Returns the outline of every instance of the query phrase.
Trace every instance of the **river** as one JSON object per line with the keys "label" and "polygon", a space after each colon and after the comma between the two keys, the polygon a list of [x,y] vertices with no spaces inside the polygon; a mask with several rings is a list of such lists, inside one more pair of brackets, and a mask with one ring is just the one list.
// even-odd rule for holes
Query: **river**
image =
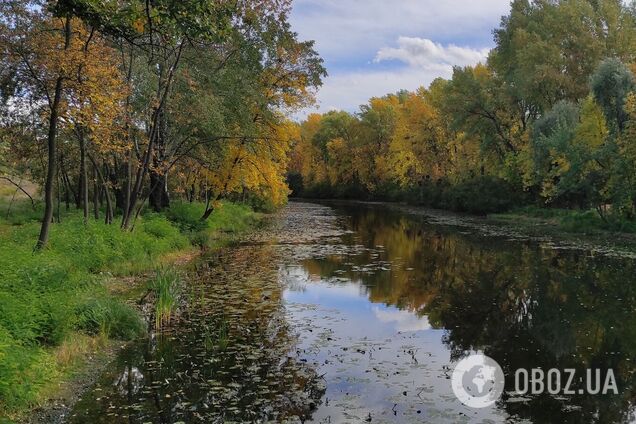
{"label": "river", "polygon": [[[202,257],[188,274],[187,304],[180,321],[169,331],[141,340],[125,349],[87,394],[76,404],[68,421],[75,423],[140,423],[241,422],[400,423],[419,422],[442,423],[621,423],[634,421],[636,340],[636,267],[633,259],[595,255],[583,249],[558,249],[554,245],[501,235],[486,236],[468,227],[436,224],[424,214],[412,214],[382,205],[352,204],[317,204],[292,202],[265,227],[238,244]],[[614,373],[619,394],[516,394],[513,374],[519,369],[574,369],[580,377],[588,367]],[[463,405],[452,392],[451,375],[456,362],[472,353],[484,353],[498,362],[506,375],[505,395],[489,408],[473,409]]]}

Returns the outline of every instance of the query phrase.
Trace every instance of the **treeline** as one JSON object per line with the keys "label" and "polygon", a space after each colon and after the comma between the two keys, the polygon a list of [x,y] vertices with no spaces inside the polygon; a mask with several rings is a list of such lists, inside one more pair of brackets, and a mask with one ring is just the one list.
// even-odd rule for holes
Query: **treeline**
{"label": "treeline", "polygon": [[291,1],[269,0],[132,0],[97,2],[90,0],[15,0],[0,3],[0,170],[6,178],[12,175],[38,183],[43,187],[44,211],[38,246],[47,245],[51,223],[60,219],[60,208],[75,206],[84,210],[84,222],[93,217],[112,224],[118,214],[121,227],[128,230],[146,205],[158,212],[169,206],[171,195],[207,203],[202,219],[208,218],[219,200],[229,197],[252,198],[263,204],[277,205],[285,201],[288,191],[285,179],[290,142],[298,129],[285,120],[285,113],[307,105],[326,71],[311,42],[300,42],[287,21]]}
{"label": "treeline", "polygon": [[293,149],[289,180],[295,194],[310,197],[351,197],[365,199],[395,200],[476,213],[489,213],[529,204],[554,207],[596,209],[603,220],[635,218],[636,212],[636,41],[636,8],[617,0],[514,0],[510,15],[502,18],[501,25],[493,32],[496,44],[485,64],[455,69],[451,80],[438,79],[428,87],[412,92],[403,91],[371,100],[356,113],[336,112],[310,115],[301,125],[301,136]]}

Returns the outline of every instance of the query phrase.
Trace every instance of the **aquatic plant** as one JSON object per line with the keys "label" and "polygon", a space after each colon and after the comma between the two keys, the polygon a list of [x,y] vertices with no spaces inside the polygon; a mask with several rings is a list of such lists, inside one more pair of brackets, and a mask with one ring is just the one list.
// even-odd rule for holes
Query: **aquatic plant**
{"label": "aquatic plant", "polygon": [[182,285],[182,281],[178,272],[172,268],[166,269],[158,269],[154,278],[149,281],[149,289],[154,293],[156,298],[155,305],[155,328],[158,330],[163,328],[169,324],[178,307],[178,301],[181,294]]}

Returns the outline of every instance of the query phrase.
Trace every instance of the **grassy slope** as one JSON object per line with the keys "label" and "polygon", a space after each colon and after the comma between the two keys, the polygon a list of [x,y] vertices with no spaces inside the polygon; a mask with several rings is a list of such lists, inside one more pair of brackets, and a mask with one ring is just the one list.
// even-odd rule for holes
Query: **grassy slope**
{"label": "grassy slope", "polygon": [[126,340],[144,334],[145,326],[136,310],[118,299],[108,287],[118,276],[135,275],[149,271],[164,263],[178,251],[193,250],[193,245],[209,246],[219,239],[221,233],[245,231],[257,221],[257,215],[246,205],[223,204],[204,224],[198,220],[203,210],[203,205],[177,204],[167,215],[147,214],[139,220],[133,233],[122,232],[117,225],[108,226],[92,220],[85,226],[78,211],[63,212],[62,223],[53,225],[49,247],[43,252],[32,252],[38,232],[41,212],[32,210],[28,201],[13,206],[11,215],[6,216],[7,202],[0,202],[0,416],[18,413],[39,402],[83,362],[84,357],[106,345],[111,339]]}

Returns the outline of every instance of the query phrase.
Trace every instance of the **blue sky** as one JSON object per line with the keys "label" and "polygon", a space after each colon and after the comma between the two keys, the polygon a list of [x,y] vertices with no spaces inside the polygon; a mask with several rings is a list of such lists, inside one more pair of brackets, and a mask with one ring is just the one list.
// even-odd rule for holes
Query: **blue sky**
{"label": "blue sky", "polygon": [[325,61],[329,74],[318,94],[318,105],[302,114],[316,111],[325,112],[333,109],[354,111],[371,97],[379,96],[402,89],[413,90],[422,85],[426,86],[437,77],[450,77],[453,65],[471,65],[484,60],[488,52],[493,46],[492,30],[498,26],[502,15],[508,14],[511,0],[294,0],[291,21],[293,29],[299,33],[301,39],[312,39],[316,41],[316,48]]}

